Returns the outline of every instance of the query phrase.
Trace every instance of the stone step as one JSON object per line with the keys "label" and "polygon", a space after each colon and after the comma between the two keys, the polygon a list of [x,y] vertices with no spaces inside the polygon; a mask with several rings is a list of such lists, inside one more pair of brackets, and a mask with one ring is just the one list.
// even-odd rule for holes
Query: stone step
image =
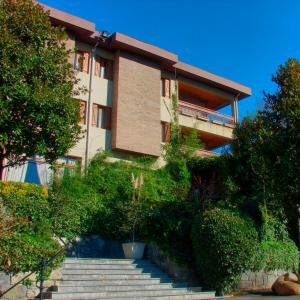
{"label": "stone step", "polygon": [[160,278],[154,279],[126,279],[114,280],[116,279],[108,280],[81,280],[83,279],[79,277],[75,280],[65,280],[59,281],[57,282],[59,286],[65,286],[63,285],[70,286],[92,286],[113,285],[150,285],[163,283],[167,283],[172,284],[173,282],[172,280],[168,278],[164,279],[158,279]]}
{"label": "stone step", "polygon": [[152,290],[161,290],[177,288],[184,288],[186,287],[182,284],[174,285],[170,283],[160,283],[162,284],[138,285],[118,285],[114,284],[110,285],[102,285],[94,286],[96,285],[90,286],[86,285],[82,286],[75,286],[59,285],[58,289],[59,293],[63,293],[92,292],[98,292],[115,291],[119,292],[123,291]]}
{"label": "stone step", "polygon": [[88,263],[64,263],[63,266],[64,269],[82,269],[80,268],[89,269],[127,269],[142,268],[149,269],[147,268],[154,269],[158,269],[158,267],[153,264],[146,262],[147,263],[142,263],[122,264],[114,264],[102,263],[98,262],[100,263],[92,263],[94,264]]}
{"label": "stone step", "polygon": [[64,262],[66,263],[85,264],[131,264],[139,262],[139,260],[127,259],[100,259],[80,258],[66,258]]}
{"label": "stone step", "polygon": [[[209,300],[216,299],[215,297],[215,293],[213,292],[203,292],[196,294],[176,295],[153,296],[137,297],[117,297],[119,298],[113,297],[115,298],[109,297],[101,298],[101,300],[114,300],[118,299],[127,300],[189,300],[193,299],[202,300]],[[92,299],[88,299],[91,300],[96,300],[96,298]]]}
{"label": "stone step", "polygon": [[193,295],[196,293],[190,292],[189,293],[186,289],[174,288],[172,289],[156,290],[143,290],[125,291],[121,291],[91,292],[87,292],[63,293],[59,292],[55,293],[52,293],[52,299],[87,299],[100,298],[98,299],[107,298],[131,297],[162,296],[167,296],[176,295],[174,296],[183,295]]}
{"label": "stone step", "polygon": [[160,271],[156,270],[132,269],[86,269],[80,268],[82,269],[63,269],[62,273],[63,275],[76,274],[86,275],[99,274],[104,274],[102,275],[109,274],[130,275],[148,274],[166,275]]}
{"label": "stone step", "polygon": [[63,269],[95,269],[99,270],[106,269],[120,269],[124,270],[131,269],[135,269],[139,266],[136,264],[110,264],[106,263],[104,264],[100,263],[94,264],[73,263],[64,263],[63,265]]}
{"label": "stone step", "polygon": [[154,278],[161,279],[169,279],[169,278],[166,274],[162,273],[158,274],[153,273],[151,274],[64,274],[63,276],[63,280],[80,280],[78,279],[85,280],[122,280],[141,279],[150,279]]}
{"label": "stone step", "polygon": [[176,300],[191,299],[214,299],[214,292],[201,292],[201,288],[188,288],[186,283],[174,283],[172,279],[149,260],[115,259],[79,258],[68,258],[64,261],[62,273],[64,279],[57,282],[57,289],[53,288],[52,299],[79,300],[92,300],[101,299],[114,300],[118,299],[127,300],[144,300],[149,299],[154,300],[161,300],[172,299]]}

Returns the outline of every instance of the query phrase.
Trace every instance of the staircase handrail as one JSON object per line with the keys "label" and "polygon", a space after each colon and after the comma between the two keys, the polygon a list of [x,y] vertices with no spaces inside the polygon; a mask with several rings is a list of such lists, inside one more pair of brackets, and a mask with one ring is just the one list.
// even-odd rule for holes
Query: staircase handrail
{"label": "staircase handrail", "polygon": [[48,262],[44,256],[43,258],[40,265],[31,272],[23,277],[23,278],[19,280],[14,284],[6,290],[0,294],[0,298],[1,298],[25,280],[35,273],[41,271],[40,286],[40,300],[44,299],[43,298],[43,293],[44,285],[43,287],[44,279],[44,274],[46,270],[46,267],[51,265],[57,258],[57,257],[69,247],[69,245],[73,245],[76,241],[71,241],[67,243],[65,243],[62,239],[61,241],[64,245],[61,249],[56,252],[52,257],[50,257]]}

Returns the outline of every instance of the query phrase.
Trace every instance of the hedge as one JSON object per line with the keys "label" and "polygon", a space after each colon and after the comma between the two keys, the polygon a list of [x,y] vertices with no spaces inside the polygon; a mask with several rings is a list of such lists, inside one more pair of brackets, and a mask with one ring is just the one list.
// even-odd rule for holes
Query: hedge
{"label": "hedge", "polygon": [[32,271],[37,268],[40,264],[42,257],[48,258],[56,253],[60,248],[58,242],[53,239],[51,219],[51,213],[48,201],[48,194],[47,189],[38,185],[24,183],[8,182],[0,182],[0,205],[1,209],[0,232],[0,269],[13,273]]}
{"label": "hedge", "polygon": [[240,217],[237,213],[223,209],[215,208],[198,215],[195,219],[192,232],[192,238],[198,273],[200,278],[207,288],[212,288],[217,290],[218,294],[222,294],[225,291],[229,291],[239,279],[242,273],[251,267],[253,261],[253,257],[258,248],[258,234],[253,224],[250,220]]}

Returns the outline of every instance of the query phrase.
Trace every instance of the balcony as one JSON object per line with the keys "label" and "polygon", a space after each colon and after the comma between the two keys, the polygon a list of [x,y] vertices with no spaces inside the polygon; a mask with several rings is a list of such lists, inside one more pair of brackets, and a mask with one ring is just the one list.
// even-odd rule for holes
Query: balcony
{"label": "balcony", "polygon": [[[211,109],[193,104],[185,101],[180,100],[178,104],[179,110],[179,123],[182,128],[187,131],[193,128],[197,129],[200,138],[203,144],[205,150],[209,150],[209,151],[227,144],[233,139],[233,130],[235,126],[234,119],[232,116],[226,115]],[[201,153],[201,157],[206,154]]]}
{"label": "balcony", "polygon": [[215,124],[232,128],[236,125],[234,125],[234,120],[232,116],[226,115],[219,112],[190,103],[183,101],[179,100],[179,114],[182,115],[192,117],[205,122],[209,122]]}

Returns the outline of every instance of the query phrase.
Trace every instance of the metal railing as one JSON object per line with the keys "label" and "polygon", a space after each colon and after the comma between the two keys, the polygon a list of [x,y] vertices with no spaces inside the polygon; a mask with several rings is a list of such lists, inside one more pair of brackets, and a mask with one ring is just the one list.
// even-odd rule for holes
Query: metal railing
{"label": "metal railing", "polygon": [[18,281],[2,293],[0,294],[0,298],[1,298],[20,284],[25,280],[31,276],[36,273],[40,273],[39,283],[40,281],[39,290],[39,300],[43,300],[44,287],[45,277],[47,267],[51,266],[54,261],[71,245],[73,244],[73,242],[65,243],[63,242],[64,246],[51,257],[47,260],[47,258],[43,257],[41,262],[40,265],[31,272]]}
{"label": "metal railing", "polygon": [[210,122],[216,123],[222,125],[227,125],[234,126],[234,118],[231,116],[212,110],[201,106],[195,105],[185,101],[179,100],[179,113],[183,115],[191,116],[205,121]]}

